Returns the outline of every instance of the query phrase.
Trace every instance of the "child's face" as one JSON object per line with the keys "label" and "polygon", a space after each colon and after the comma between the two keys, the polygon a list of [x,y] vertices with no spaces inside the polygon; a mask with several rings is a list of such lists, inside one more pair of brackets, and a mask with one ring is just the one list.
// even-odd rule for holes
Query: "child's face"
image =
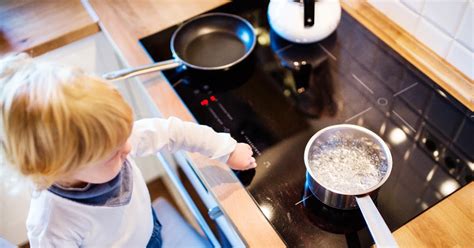
{"label": "child's face", "polygon": [[92,163],[79,170],[73,174],[72,178],[78,181],[97,184],[108,182],[118,175],[127,156],[131,150],[131,145],[128,139],[125,143],[119,146],[109,155],[104,159],[100,161]]}

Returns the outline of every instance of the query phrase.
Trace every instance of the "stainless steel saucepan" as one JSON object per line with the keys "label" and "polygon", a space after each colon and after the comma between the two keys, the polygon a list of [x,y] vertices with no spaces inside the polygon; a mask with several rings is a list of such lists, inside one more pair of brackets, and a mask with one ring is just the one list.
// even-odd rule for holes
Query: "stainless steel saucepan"
{"label": "stainless steel saucepan", "polygon": [[319,131],[311,137],[305,148],[304,159],[307,172],[307,181],[310,189],[314,196],[327,205],[339,209],[353,209],[359,207],[369,228],[371,234],[378,247],[397,247],[397,244],[382,217],[373,202],[371,197],[375,197],[379,189],[389,177],[392,167],[392,159],[390,151],[384,141],[372,131],[356,125],[342,124],[327,127]]}

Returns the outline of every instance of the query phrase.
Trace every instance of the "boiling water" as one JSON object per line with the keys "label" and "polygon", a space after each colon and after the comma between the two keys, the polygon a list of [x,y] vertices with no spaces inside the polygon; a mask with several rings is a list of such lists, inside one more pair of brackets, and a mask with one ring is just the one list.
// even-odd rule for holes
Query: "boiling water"
{"label": "boiling water", "polygon": [[379,145],[375,144],[367,138],[356,138],[344,136],[340,133],[336,133],[325,141],[313,144],[309,159],[310,167],[319,184],[327,188],[338,191],[342,193],[355,194],[362,192],[374,186],[379,183],[387,172],[387,160]]}

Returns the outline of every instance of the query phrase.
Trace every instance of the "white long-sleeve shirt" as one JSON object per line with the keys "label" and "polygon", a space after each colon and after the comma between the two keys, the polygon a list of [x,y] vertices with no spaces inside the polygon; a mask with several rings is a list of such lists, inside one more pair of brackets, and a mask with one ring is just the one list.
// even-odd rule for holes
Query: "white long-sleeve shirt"
{"label": "white long-sleeve shirt", "polygon": [[153,229],[151,203],[146,185],[142,176],[132,157],[154,154],[164,149],[173,152],[181,149],[192,152],[198,152],[211,158],[220,160],[224,162],[228,159],[228,155],[235,149],[236,141],[228,134],[215,132],[209,127],[182,121],[176,118],[163,119],[153,118],[135,121],[130,139],[132,146],[132,150],[127,160],[131,165],[133,173],[133,187],[131,199],[127,204],[113,207],[107,206],[95,206],[78,203],[59,196],[47,190],[35,192],[32,198],[27,223],[28,235],[31,247],[145,247],[149,240]]}

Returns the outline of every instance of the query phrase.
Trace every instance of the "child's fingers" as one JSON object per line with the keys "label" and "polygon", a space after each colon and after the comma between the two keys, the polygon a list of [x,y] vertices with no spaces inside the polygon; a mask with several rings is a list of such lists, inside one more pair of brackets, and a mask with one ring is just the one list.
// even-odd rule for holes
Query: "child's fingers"
{"label": "child's fingers", "polygon": [[255,168],[257,165],[255,158],[251,157],[250,160],[249,166],[246,168],[250,169]]}
{"label": "child's fingers", "polygon": [[249,169],[256,168],[257,167],[257,163],[256,162],[252,162],[249,167]]}
{"label": "child's fingers", "polygon": [[248,161],[248,162],[244,168],[241,169],[243,170],[247,170],[252,169],[257,167],[257,164],[255,158],[251,157]]}
{"label": "child's fingers", "polygon": [[251,146],[249,145],[247,145],[248,150],[249,150],[251,155],[253,155],[253,150]]}

